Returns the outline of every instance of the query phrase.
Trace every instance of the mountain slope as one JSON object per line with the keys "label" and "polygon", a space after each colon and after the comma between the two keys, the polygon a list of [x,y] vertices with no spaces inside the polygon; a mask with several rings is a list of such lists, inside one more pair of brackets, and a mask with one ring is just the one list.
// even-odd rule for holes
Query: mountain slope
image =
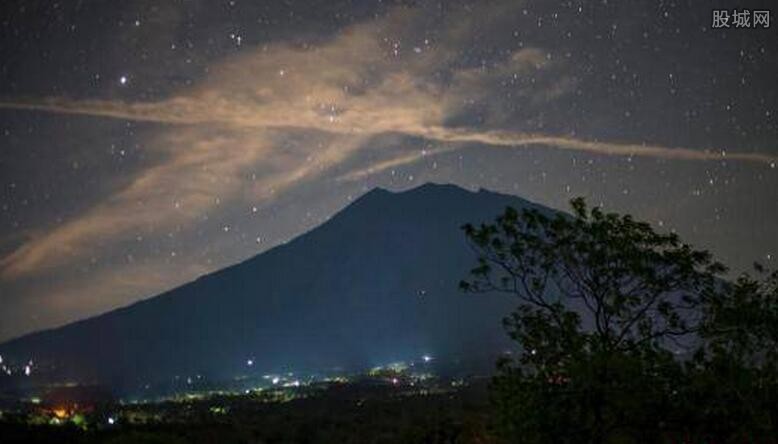
{"label": "mountain slope", "polygon": [[322,225],[288,243],[147,300],[56,329],[31,334],[0,345],[0,355],[19,363],[33,358],[38,378],[99,382],[128,388],[178,375],[202,374],[223,377],[239,374],[251,357],[257,370],[278,371],[285,369],[315,370],[333,367],[361,368],[429,353],[438,356],[456,357],[495,353],[508,344],[499,321],[516,303],[507,296],[462,294],[456,286],[474,264],[474,257],[459,227],[466,222],[490,221],[507,206],[527,207],[535,205],[516,197],[481,191],[474,193],[451,185],[426,185],[398,194],[379,189],[370,191]]}

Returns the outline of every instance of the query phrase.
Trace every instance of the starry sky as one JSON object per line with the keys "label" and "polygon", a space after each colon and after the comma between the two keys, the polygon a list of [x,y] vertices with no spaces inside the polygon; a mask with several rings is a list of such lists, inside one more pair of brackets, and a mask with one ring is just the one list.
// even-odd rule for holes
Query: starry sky
{"label": "starry sky", "polygon": [[252,256],[320,224],[374,186],[403,191],[426,182],[454,183],[472,190],[483,188],[514,194],[554,208],[566,208],[568,199],[579,195],[609,210],[631,213],[714,253],[737,273],[757,260],[774,267],[778,246],[778,25],[763,29],[712,29],[712,9],[770,9],[771,2],[615,1],[524,1],[156,0],[96,1],[2,0],[0,12],[0,340],[89,316],[139,300]]}

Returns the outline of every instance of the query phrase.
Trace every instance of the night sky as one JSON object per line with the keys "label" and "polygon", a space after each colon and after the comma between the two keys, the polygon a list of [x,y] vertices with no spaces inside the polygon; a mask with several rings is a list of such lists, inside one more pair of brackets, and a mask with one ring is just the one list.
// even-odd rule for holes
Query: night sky
{"label": "night sky", "polygon": [[568,199],[581,195],[611,211],[629,212],[714,253],[738,273],[757,260],[775,268],[778,250],[778,25],[764,29],[712,29],[712,8],[769,9],[773,2],[573,1],[248,1],[184,0],[66,1],[2,0],[0,12],[0,340],[122,306],[252,256],[316,226],[372,187],[404,190],[430,181],[511,193],[556,208],[566,208]]}

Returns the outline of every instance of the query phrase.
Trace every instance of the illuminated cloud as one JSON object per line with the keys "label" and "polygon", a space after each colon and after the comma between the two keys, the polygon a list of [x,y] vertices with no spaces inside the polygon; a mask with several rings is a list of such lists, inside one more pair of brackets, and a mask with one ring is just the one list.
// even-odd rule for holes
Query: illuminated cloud
{"label": "illuminated cloud", "polygon": [[[3,101],[0,107],[86,115],[171,124],[151,135],[146,146],[163,160],[136,175],[128,186],[72,220],[43,232],[33,234],[30,240],[0,260],[3,278],[10,279],[64,264],[149,230],[194,223],[220,200],[235,199],[267,203],[288,188],[319,178],[366,148],[372,138],[386,134],[423,138],[439,145],[427,153],[389,152],[370,165],[358,165],[338,178],[348,181],[471,144],[497,148],[536,146],[605,155],[638,156],[691,160],[721,160],[723,153],[657,145],[585,140],[572,137],[516,131],[503,125],[504,102],[496,99],[489,104],[486,124],[477,128],[449,123],[467,112],[472,102],[493,96],[495,85],[507,77],[520,78],[531,76],[542,80],[518,90],[512,100],[523,101],[531,109],[565,96],[576,84],[565,72],[564,63],[550,60],[540,48],[525,48],[506,54],[500,62],[487,68],[457,64],[460,51],[476,28],[498,18],[501,8],[495,8],[490,16],[471,17],[467,14],[453,16],[438,41],[431,42],[415,36],[413,29],[424,25],[425,15],[412,8],[398,8],[382,18],[352,26],[330,40],[306,46],[281,42],[248,50],[219,62],[198,84],[162,101],[129,103],[112,100],[72,100],[60,98]],[[766,163],[776,162],[776,158],[765,154],[729,152],[727,159]],[[303,137],[305,144],[290,150],[288,140]],[[406,35],[405,42],[394,41],[392,35]],[[506,1],[502,8],[514,8]],[[256,180],[244,180],[252,173]]]}

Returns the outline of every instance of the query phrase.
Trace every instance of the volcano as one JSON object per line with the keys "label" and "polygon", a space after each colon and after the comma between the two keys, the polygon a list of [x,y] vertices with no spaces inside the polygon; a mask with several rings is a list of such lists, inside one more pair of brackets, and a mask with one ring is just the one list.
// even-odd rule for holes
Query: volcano
{"label": "volcano", "polygon": [[428,355],[452,360],[485,359],[493,367],[494,357],[510,345],[500,321],[517,303],[510,296],[465,294],[458,289],[459,280],[466,278],[476,259],[460,227],[465,223],[491,222],[507,206],[553,211],[514,196],[481,190],[473,192],[451,185],[427,184],[407,191],[391,192],[380,188],[369,191],[323,224],[285,244],[161,294],[107,313],[54,329],[29,334],[0,345],[0,353],[8,363],[34,361],[34,373],[29,377],[19,374],[5,378],[4,385],[28,381],[98,383],[122,388],[137,387],[145,383],[196,374],[231,378],[251,366],[258,371],[317,370],[329,368],[362,369],[393,361]]}

